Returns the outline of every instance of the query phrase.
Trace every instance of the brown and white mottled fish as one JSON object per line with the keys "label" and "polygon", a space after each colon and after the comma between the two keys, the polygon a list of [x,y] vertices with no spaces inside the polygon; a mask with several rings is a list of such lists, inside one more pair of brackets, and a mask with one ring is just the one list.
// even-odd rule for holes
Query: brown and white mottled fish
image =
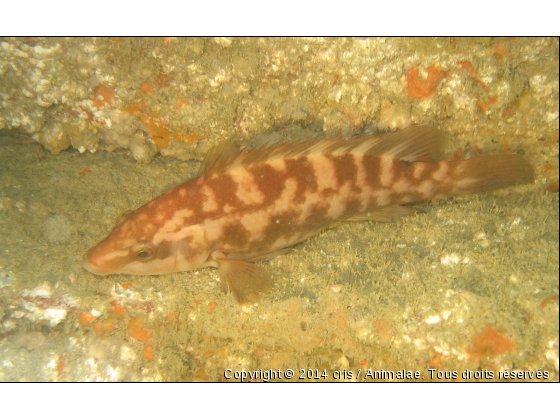
{"label": "brown and white mottled fish", "polygon": [[414,126],[397,132],[374,137],[360,137],[349,139],[332,139],[275,145],[248,150],[239,150],[222,144],[211,150],[204,161],[197,177],[174,188],[135,211],[123,216],[109,236],[87,252],[83,260],[84,267],[93,274],[105,275],[117,273],[141,275],[155,275],[211,267],[217,268],[224,291],[230,290],[240,303],[254,302],[272,287],[272,280],[267,271],[251,261],[272,258],[286,252],[289,248],[337,222],[367,220],[387,221],[395,217],[413,213],[414,209],[401,205],[456,196],[481,193],[534,181],[533,168],[524,158],[513,154],[487,156],[461,161],[440,161],[444,146],[443,133],[435,128],[424,126]]}

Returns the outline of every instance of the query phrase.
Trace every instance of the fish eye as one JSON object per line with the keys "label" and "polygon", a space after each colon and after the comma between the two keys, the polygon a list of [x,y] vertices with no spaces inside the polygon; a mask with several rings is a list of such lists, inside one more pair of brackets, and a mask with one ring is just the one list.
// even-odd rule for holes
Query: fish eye
{"label": "fish eye", "polygon": [[147,241],[140,241],[130,248],[130,253],[131,257],[135,260],[143,262],[147,261],[153,258],[155,254],[154,250],[155,248],[151,242]]}

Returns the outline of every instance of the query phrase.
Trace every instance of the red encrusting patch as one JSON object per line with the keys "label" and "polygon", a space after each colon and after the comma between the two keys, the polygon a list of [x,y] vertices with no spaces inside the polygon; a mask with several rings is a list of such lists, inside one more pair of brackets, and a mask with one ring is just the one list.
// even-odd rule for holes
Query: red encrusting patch
{"label": "red encrusting patch", "polygon": [[515,340],[505,337],[506,330],[504,329],[496,330],[493,325],[489,324],[485,328],[481,333],[472,337],[472,339],[474,346],[467,349],[467,353],[471,361],[480,362],[487,357],[491,357],[513,352],[515,348]]}
{"label": "red encrusting patch", "polygon": [[440,79],[444,77],[445,72],[439,70],[439,65],[428,67],[428,77],[424,80],[420,79],[418,75],[418,68],[414,68],[406,74],[406,82],[408,95],[413,98],[425,99],[434,95],[436,91],[437,85],[439,83]]}
{"label": "red encrusting patch", "polygon": [[97,319],[92,315],[92,314],[88,312],[89,313],[85,313],[78,315],[78,319],[80,323],[84,326],[88,326],[89,325]]}
{"label": "red encrusting patch", "polygon": [[540,308],[544,308],[545,307],[549,304],[553,302],[559,302],[559,297],[557,294],[556,296],[552,296],[545,299],[539,304]]}
{"label": "red encrusting patch", "polygon": [[102,109],[106,105],[111,103],[115,95],[115,89],[107,87],[101,83],[100,85],[96,86],[94,90],[93,95],[91,98],[94,104],[98,109]]}
{"label": "red encrusting patch", "polygon": [[195,142],[203,137],[191,132],[182,133],[171,130],[168,124],[163,122],[161,117],[156,113],[152,111],[149,111],[146,102],[141,102],[143,103],[122,108],[123,111],[129,112],[141,119],[146,128],[146,132],[151,136],[158,149],[161,150],[169,145],[172,140],[189,144],[194,144]]}

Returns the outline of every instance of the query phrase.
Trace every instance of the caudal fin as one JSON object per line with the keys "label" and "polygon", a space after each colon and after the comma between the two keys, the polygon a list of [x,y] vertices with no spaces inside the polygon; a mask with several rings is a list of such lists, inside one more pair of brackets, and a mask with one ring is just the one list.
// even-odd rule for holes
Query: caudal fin
{"label": "caudal fin", "polygon": [[453,175],[456,192],[462,195],[475,194],[487,192],[517,185],[534,183],[534,172],[530,163],[525,159],[518,155],[512,154],[503,154],[479,157],[458,162]]}

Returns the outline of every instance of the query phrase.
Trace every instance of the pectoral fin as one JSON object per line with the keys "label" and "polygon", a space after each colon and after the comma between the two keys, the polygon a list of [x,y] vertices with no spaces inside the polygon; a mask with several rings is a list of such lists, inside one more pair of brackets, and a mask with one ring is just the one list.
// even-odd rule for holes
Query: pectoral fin
{"label": "pectoral fin", "polygon": [[229,290],[240,304],[244,304],[253,303],[259,300],[259,295],[269,293],[273,284],[270,274],[264,269],[256,264],[240,260],[230,259],[224,256],[219,256],[213,256],[218,265],[218,271],[223,290],[226,292]]}

